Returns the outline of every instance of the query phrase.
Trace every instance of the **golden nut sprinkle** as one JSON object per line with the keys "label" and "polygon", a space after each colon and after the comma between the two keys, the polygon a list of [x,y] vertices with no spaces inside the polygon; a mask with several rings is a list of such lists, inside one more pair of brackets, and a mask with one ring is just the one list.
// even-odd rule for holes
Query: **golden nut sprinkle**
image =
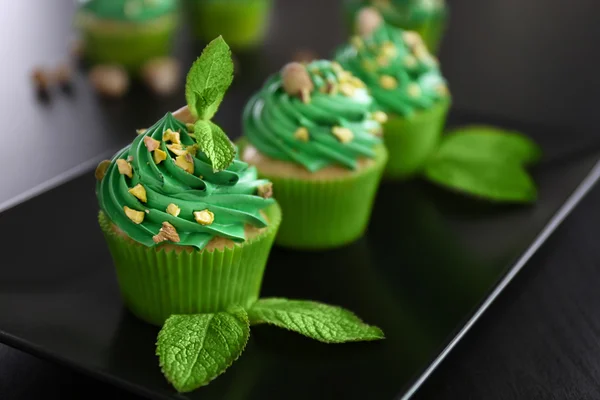
{"label": "golden nut sprinkle", "polygon": [[306,127],[300,127],[295,131],[294,136],[297,140],[304,142],[308,142],[310,137],[309,134],[309,133]]}
{"label": "golden nut sprinkle", "polygon": [[127,191],[144,203],[148,202],[147,201],[147,196],[145,188],[140,184],[138,184],[132,188],[131,188]]}
{"label": "golden nut sprinkle", "polygon": [[180,214],[181,210],[176,204],[172,203],[171,203],[167,206],[166,211],[167,213],[176,217]]}
{"label": "golden nut sprinkle", "polygon": [[197,211],[193,213],[195,219],[199,224],[204,225],[209,225],[213,223],[214,219],[214,214],[210,211],[207,209],[201,211]]}
{"label": "golden nut sprinkle", "polygon": [[128,218],[136,224],[140,224],[144,221],[145,214],[144,212],[135,210],[130,208],[126,206],[123,207],[125,213]]}
{"label": "golden nut sprinkle", "polygon": [[130,178],[134,177],[133,176],[133,173],[132,168],[130,163],[125,160],[121,159],[117,159],[116,162],[118,169],[120,174],[125,175]]}
{"label": "golden nut sprinkle", "polygon": [[342,127],[337,126],[332,128],[332,132],[341,143],[347,143],[351,141],[354,137],[354,135],[350,129],[343,127]]}
{"label": "golden nut sprinkle", "polygon": [[155,164],[159,164],[163,161],[166,160],[167,156],[166,152],[160,149],[156,149],[153,153],[153,157]]}

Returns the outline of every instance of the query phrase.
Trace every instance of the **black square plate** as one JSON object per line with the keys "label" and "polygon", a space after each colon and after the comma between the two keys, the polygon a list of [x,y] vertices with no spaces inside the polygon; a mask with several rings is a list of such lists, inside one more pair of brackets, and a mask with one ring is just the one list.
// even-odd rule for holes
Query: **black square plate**
{"label": "black square plate", "polygon": [[349,307],[369,322],[381,326],[388,338],[383,342],[340,345],[323,345],[286,332],[263,326],[254,328],[248,349],[226,374],[204,388],[184,396],[177,395],[161,375],[154,352],[157,329],[135,319],[122,307],[108,251],[96,222],[97,208],[91,172],[0,214],[0,225],[5,234],[3,242],[4,255],[0,272],[0,339],[7,344],[60,362],[150,397],[202,399],[240,398],[389,398],[407,393],[444,356],[596,180],[600,171],[593,168],[598,155],[589,155],[575,161],[545,163],[534,172],[540,187],[540,200],[535,206],[495,206],[454,195],[420,182],[386,183],[380,189],[367,235],[351,245],[331,252],[303,253],[274,248],[268,265],[262,295],[313,299]]}
{"label": "black square plate", "polygon": [[[409,395],[452,347],[598,178],[600,170],[594,167],[600,153],[594,131],[530,126],[484,116],[453,112],[451,123],[486,122],[523,130],[534,137],[545,150],[545,162],[533,171],[540,188],[540,199],[534,206],[495,206],[454,195],[418,181],[382,184],[367,235],[344,249],[319,253],[300,253],[274,248],[268,265],[262,295],[312,299],[346,306],[386,331],[386,341],[327,346],[269,327],[255,327],[247,350],[225,375],[192,394],[178,396],[162,377],[153,351],[157,329],[138,321],[123,309],[109,255],[96,221],[97,211],[90,161],[130,141],[135,131],[182,104],[182,94],[156,102],[150,94],[137,88],[121,102],[99,102],[78,74],[72,94],[56,95],[45,106],[36,101],[26,80],[2,73],[2,119],[11,125],[15,120],[15,104],[23,118],[3,132],[22,132],[0,161],[0,210],[14,204],[13,195],[52,178],[51,183],[83,171],[69,168],[86,163],[85,175],[0,213],[2,256],[0,271],[0,341],[156,399],[381,398]],[[308,44],[325,56],[343,39],[337,6],[318,0],[278,3],[269,44],[257,55],[238,55],[242,69],[216,119],[233,136],[239,135],[239,113],[249,94],[273,71],[290,58],[296,46]],[[491,55],[487,47],[468,53],[459,33],[477,29],[499,38],[485,29],[483,3],[475,0],[456,10],[443,55],[459,106],[469,103],[468,97],[489,99],[486,107],[504,110],[512,101],[513,92],[499,93],[513,83],[513,70],[495,69],[495,60],[519,49],[525,58],[527,50],[521,43],[497,43]],[[4,26],[12,34],[0,36],[16,65],[29,66],[65,51],[73,1],[47,2],[24,0],[14,3]],[[463,74],[462,65],[480,66],[480,81],[490,76],[506,78],[494,94],[479,95],[473,76]],[[184,43],[179,50],[188,63],[194,55]],[[32,149],[42,149],[33,157],[25,156]],[[17,180],[13,173],[16,165],[21,169]],[[482,11],[474,18],[468,10]]]}

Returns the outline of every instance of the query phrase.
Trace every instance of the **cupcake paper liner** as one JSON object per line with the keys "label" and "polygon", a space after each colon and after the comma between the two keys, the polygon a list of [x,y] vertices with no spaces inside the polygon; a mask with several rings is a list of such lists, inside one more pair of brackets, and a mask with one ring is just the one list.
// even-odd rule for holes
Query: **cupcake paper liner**
{"label": "cupcake paper liner", "polygon": [[83,36],[85,59],[93,64],[120,64],[132,73],[137,73],[145,63],[153,59],[170,55],[175,31],[177,18],[173,16],[162,17],[159,21],[149,22],[147,26],[143,23],[122,23],[115,25],[96,23],[89,21],[84,21],[80,23]]}
{"label": "cupcake paper liner", "polygon": [[384,126],[384,140],[389,153],[389,158],[385,172],[385,178],[400,179],[409,177],[419,172],[424,166],[427,160],[438,146],[450,104],[450,101],[442,101],[429,110],[418,112],[407,118],[393,115],[389,115],[389,119]]}
{"label": "cupcake paper liner", "polygon": [[248,306],[258,299],[265,267],[271,247],[281,221],[281,210],[278,204],[274,204],[265,210],[269,223],[265,231],[254,238],[230,248],[195,251],[150,248],[142,245],[121,234],[116,233],[104,213],[99,212],[99,222],[113,259],[121,292],[126,305],[134,315],[145,321],[160,326],[172,314],[191,314],[223,311],[233,305]]}
{"label": "cupcake paper liner", "polygon": [[[283,210],[284,217],[275,241],[277,245],[296,249],[317,250],[339,247],[354,241],[363,235],[369,221],[374,200],[387,158],[387,150],[381,146],[376,149],[375,163],[365,168],[341,178],[317,180],[308,180],[292,177],[273,176],[259,171],[259,176],[270,180],[273,184],[273,194]],[[243,140],[238,144],[243,148]]]}
{"label": "cupcake paper liner", "polygon": [[209,41],[222,34],[226,42],[233,48],[240,49],[256,47],[262,42],[267,32],[272,0],[249,0],[225,2],[221,0],[187,0],[190,18],[195,36],[203,41]]}

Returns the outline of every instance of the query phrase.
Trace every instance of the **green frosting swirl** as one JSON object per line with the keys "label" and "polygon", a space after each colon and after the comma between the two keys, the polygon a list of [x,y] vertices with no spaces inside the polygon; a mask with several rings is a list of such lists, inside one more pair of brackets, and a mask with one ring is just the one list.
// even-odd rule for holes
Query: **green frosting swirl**
{"label": "green frosting swirl", "polygon": [[336,55],[336,60],[345,68],[349,70],[365,82],[377,104],[382,110],[388,113],[404,116],[409,116],[416,111],[429,109],[440,101],[449,99],[449,93],[444,79],[441,74],[437,60],[428,51],[418,34],[400,29],[384,23],[370,35],[362,38],[354,37],[351,43],[341,48]]}
{"label": "green frosting swirl", "polygon": [[[372,117],[373,101],[362,83],[347,71],[343,71],[338,64],[323,60],[318,60],[307,65],[307,69],[314,86],[309,102],[305,103],[298,97],[288,95],[283,88],[282,75],[278,73],[269,78],[260,91],[253,96],[245,108],[243,116],[243,124],[244,132],[250,143],[262,153],[275,159],[301,164],[309,171],[314,172],[331,165],[338,165],[351,169],[356,169],[358,159],[362,157],[371,158],[375,156],[374,147],[382,141],[375,135],[381,131],[381,125]],[[351,132],[352,139],[348,141],[341,139],[333,133],[343,127]],[[297,134],[299,129],[308,131],[308,136],[304,140]]]}
{"label": "green frosting swirl", "polygon": [[80,9],[102,19],[124,21],[142,22],[152,20],[174,12],[177,8],[178,4],[178,0],[79,0],[81,4]]}
{"label": "green frosting swirl", "polygon": [[[224,237],[238,242],[245,240],[244,228],[247,223],[257,227],[265,227],[267,223],[259,211],[273,203],[273,199],[266,199],[256,194],[259,187],[270,183],[257,179],[256,169],[236,159],[226,170],[215,172],[210,162],[200,150],[193,157],[193,175],[175,164],[175,155],[168,149],[162,134],[167,130],[179,131],[182,147],[194,155],[194,142],[187,132],[186,126],[169,113],[152,127],[135,139],[132,144],[118,153],[111,162],[103,178],[98,182],[96,190],[100,208],[110,220],[134,240],[148,247],[156,246],[153,236],[158,234],[164,221],[175,226],[180,238],[179,245],[188,245],[201,249],[214,237]],[[159,149],[166,153],[166,159],[157,164],[143,140],[148,137],[160,141]],[[207,226],[196,222],[193,212],[206,209],[214,214],[214,221]],[[116,163],[117,159],[128,160],[134,172],[132,178],[120,173]],[[143,223],[137,224],[128,217],[124,210],[125,206],[144,213]],[[146,191],[147,202],[142,201],[128,191],[140,183]],[[171,202],[180,208],[180,212],[177,217],[165,211]]]}

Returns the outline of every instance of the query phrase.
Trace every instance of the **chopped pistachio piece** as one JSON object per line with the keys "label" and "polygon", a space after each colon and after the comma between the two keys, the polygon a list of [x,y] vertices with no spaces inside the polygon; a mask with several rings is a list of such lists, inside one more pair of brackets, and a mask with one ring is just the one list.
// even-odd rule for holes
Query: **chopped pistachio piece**
{"label": "chopped pistachio piece", "polygon": [[176,131],[172,131],[171,129],[167,129],[163,134],[163,139],[166,143],[166,141],[170,141],[174,144],[181,144],[180,135],[180,133]]}
{"label": "chopped pistachio piece", "polygon": [[392,90],[396,88],[398,84],[397,79],[389,75],[382,75],[379,79],[379,83],[381,87],[387,90]]}
{"label": "chopped pistachio piece", "polygon": [[130,163],[123,159],[117,159],[116,162],[118,169],[120,174],[128,176],[129,178],[133,178],[133,173],[132,168]]}
{"label": "chopped pistachio piece", "polygon": [[304,142],[308,142],[310,138],[309,132],[307,128],[305,127],[298,127],[294,134],[294,138],[295,138],[300,141]]}
{"label": "chopped pistachio piece", "polygon": [[418,46],[423,43],[421,36],[417,32],[413,31],[404,31],[402,34],[403,38],[405,42],[409,47],[413,47]]}
{"label": "chopped pistachio piece", "polygon": [[403,62],[405,67],[410,68],[414,68],[418,63],[417,58],[411,55],[407,55],[404,59]]}
{"label": "chopped pistachio piece", "polygon": [[170,151],[179,156],[185,155],[187,154],[187,150],[183,149],[182,145],[180,144],[172,144],[170,145],[166,145],[166,146]]}
{"label": "chopped pistachio piece", "polygon": [[137,129],[136,132],[139,135],[143,134],[148,130],[146,129]]}
{"label": "chopped pistachio piece", "polygon": [[377,66],[376,63],[371,60],[363,60],[361,64],[363,69],[368,72],[374,72],[377,70]]}
{"label": "chopped pistachio piece", "polygon": [[340,83],[345,83],[349,82],[352,78],[353,77],[351,73],[349,71],[343,70],[341,72],[337,73],[338,79]]}
{"label": "chopped pistachio piece", "polygon": [[130,193],[141,201],[145,203],[147,202],[147,196],[145,188],[140,184],[138,184],[134,186],[135,187],[129,189],[128,192]]}
{"label": "chopped pistachio piece", "polygon": [[353,132],[349,129],[344,127],[336,126],[332,128],[332,132],[341,143],[347,143],[351,141],[354,137],[354,136]]}
{"label": "chopped pistachio piece", "polygon": [[387,56],[385,57],[391,58],[395,57],[397,54],[397,49],[394,44],[390,41],[384,42],[380,49],[382,55]]}
{"label": "chopped pistachio piece", "polygon": [[355,88],[356,87],[349,83],[343,83],[339,86],[339,90],[344,96],[349,97],[353,97],[355,93]]}
{"label": "chopped pistachio piece", "polygon": [[379,55],[376,60],[377,64],[381,67],[385,67],[389,66],[390,62],[390,59],[384,55]]}
{"label": "chopped pistachio piece", "polygon": [[387,122],[388,118],[387,114],[381,111],[377,111],[373,113],[373,119],[378,122],[382,124],[386,122]]}
{"label": "chopped pistachio piece", "polygon": [[194,166],[193,159],[191,162],[188,158],[189,154],[185,154],[187,155],[180,155],[176,157],[175,164],[182,169],[187,172],[191,174],[193,174],[194,170]]}
{"label": "chopped pistachio piece", "polygon": [[194,217],[197,222],[202,225],[209,225],[213,223],[214,219],[214,214],[206,208],[205,210],[193,212]]}
{"label": "chopped pistachio piece", "polygon": [[181,210],[176,204],[172,203],[171,203],[167,206],[166,211],[167,213],[176,217],[180,214]]}
{"label": "chopped pistachio piece", "polygon": [[353,47],[358,50],[362,49],[364,46],[363,40],[358,36],[353,36],[350,40],[350,42]]}
{"label": "chopped pistachio piece", "polygon": [[158,164],[159,164],[167,158],[167,153],[164,151],[160,149],[156,149],[153,153],[153,158],[155,163]]}
{"label": "chopped pistachio piece", "polygon": [[338,74],[344,70],[342,66],[336,61],[332,61],[330,65],[334,72],[338,73]]}
{"label": "chopped pistachio piece", "polygon": [[258,195],[266,199],[271,198],[273,194],[273,184],[270,182],[267,183],[262,185],[257,188],[257,191]]}
{"label": "chopped pistachio piece", "polygon": [[168,222],[163,222],[158,234],[153,237],[153,241],[158,244],[164,241],[170,241],[176,243],[180,242],[180,238],[174,226]]}
{"label": "chopped pistachio piece", "polygon": [[108,160],[102,160],[98,165],[95,171],[95,178],[99,181],[101,181],[104,177],[112,161]]}
{"label": "chopped pistachio piece", "polygon": [[410,83],[407,89],[408,94],[412,97],[416,97],[420,96],[422,92],[420,87],[419,85],[415,83]]}
{"label": "chopped pistachio piece", "polygon": [[356,88],[366,88],[366,86],[364,82],[360,79],[358,77],[352,76],[351,80],[350,78],[350,83]]}
{"label": "chopped pistachio piece", "polygon": [[140,224],[144,221],[145,213],[142,211],[138,211],[130,208],[126,206],[123,207],[125,213],[128,218],[136,224]]}
{"label": "chopped pistachio piece", "polygon": [[145,136],[143,140],[146,147],[147,147],[148,151],[152,152],[160,147],[160,142],[157,140],[149,136]]}

